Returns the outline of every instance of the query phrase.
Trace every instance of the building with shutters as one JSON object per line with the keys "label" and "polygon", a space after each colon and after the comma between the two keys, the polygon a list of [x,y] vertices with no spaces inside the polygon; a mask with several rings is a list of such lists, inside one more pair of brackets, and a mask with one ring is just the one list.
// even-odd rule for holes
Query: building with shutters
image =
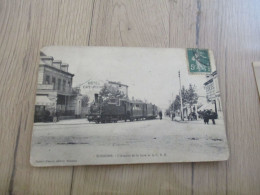
{"label": "building with shutters", "polygon": [[38,73],[38,79],[36,97],[35,110],[36,114],[49,112],[50,116],[54,116],[59,115],[60,117],[67,118],[77,115],[81,114],[81,100],[82,96],[79,90],[72,88],[72,84],[74,75],[68,71],[69,65],[59,60],[54,60],[53,56],[47,56],[41,52],[40,57],[40,61]]}

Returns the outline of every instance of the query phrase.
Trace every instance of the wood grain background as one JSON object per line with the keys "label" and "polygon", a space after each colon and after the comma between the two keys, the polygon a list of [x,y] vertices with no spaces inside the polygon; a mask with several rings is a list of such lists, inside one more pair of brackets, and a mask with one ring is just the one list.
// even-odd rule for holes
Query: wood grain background
{"label": "wood grain background", "polygon": [[[260,0],[159,0],[61,0],[0,0],[0,131],[0,194],[154,194],[260,194],[260,104],[252,68],[252,61],[260,61]],[[53,168],[34,168],[29,165],[30,145],[33,121],[34,99],[36,88],[36,81],[39,49],[48,45],[94,46],[178,47],[183,48],[189,47],[210,48],[214,51],[220,80],[231,158],[226,162],[202,163],[183,163],[139,165],[63,167]]]}

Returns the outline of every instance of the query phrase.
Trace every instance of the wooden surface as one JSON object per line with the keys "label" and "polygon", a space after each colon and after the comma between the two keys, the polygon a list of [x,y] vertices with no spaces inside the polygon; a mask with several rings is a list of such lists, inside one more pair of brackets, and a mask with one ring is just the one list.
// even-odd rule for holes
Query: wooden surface
{"label": "wooden surface", "polygon": [[[0,194],[132,194],[260,194],[260,105],[251,62],[260,60],[260,0],[159,0],[95,0],[91,1],[83,0],[0,0],[0,131]],[[230,151],[230,159],[226,162],[135,165],[109,166],[91,166],[48,168],[34,168],[29,165],[30,145],[33,121],[34,95],[36,88],[36,80],[39,49],[48,45],[119,46],[166,47],[189,47],[210,48],[214,51],[220,80]]]}

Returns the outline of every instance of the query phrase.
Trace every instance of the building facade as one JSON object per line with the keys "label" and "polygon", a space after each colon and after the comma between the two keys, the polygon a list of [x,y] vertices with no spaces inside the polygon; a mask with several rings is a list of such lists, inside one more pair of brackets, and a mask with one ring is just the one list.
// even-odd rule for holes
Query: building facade
{"label": "building facade", "polygon": [[78,91],[72,88],[72,85],[74,74],[68,72],[69,65],[61,62],[63,61],[54,60],[52,56],[47,56],[42,52],[40,56],[40,61],[38,75],[38,82],[36,96],[36,114],[44,110],[49,112],[51,116],[57,115],[65,117],[66,116],[73,116],[78,114],[81,107],[81,102],[80,95]]}
{"label": "building facade", "polygon": [[83,83],[78,86],[80,89],[80,93],[83,95],[87,95],[89,98],[89,102],[91,102],[95,101],[95,94],[99,94],[100,90],[104,87],[105,84],[107,84],[117,89],[125,94],[128,99],[128,86],[124,84],[122,84],[118,82],[111,81],[99,80],[93,80],[91,79]]}
{"label": "building facade", "polygon": [[103,87],[106,82],[107,81],[101,80],[94,80],[90,79],[85,82],[79,85],[78,88],[80,89],[80,93],[83,95],[87,95],[89,98],[89,102],[93,102],[95,99],[95,94],[98,94]]}
{"label": "building facade", "polygon": [[219,117],[222,117],[222,113],[223,113],[221,101],[220,94],[219,84],[217,75],[217,71],[215,71],[210,74],[206,76],[207,81],[204,84],[204,85],[206,92],[206,96],[208,103],[214,105],[212,110],[218,113]]}

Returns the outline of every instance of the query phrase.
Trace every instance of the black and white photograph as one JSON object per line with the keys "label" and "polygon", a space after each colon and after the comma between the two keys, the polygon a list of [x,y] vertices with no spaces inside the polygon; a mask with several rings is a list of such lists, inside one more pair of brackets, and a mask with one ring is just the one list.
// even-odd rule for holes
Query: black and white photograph
{"label": "black and white photograph", "polygon": [[213,54],[210,50],[201,49],[107,47],[76,47],[50,46],[42,49],[39,55],[39,63],[36,95],[35,100],[34,123],[32,138],[30,163],[34,166],[100,165],[111,164],[168,163],[173,162],[223,161],[228,159],[229,154],[218,76]]}

